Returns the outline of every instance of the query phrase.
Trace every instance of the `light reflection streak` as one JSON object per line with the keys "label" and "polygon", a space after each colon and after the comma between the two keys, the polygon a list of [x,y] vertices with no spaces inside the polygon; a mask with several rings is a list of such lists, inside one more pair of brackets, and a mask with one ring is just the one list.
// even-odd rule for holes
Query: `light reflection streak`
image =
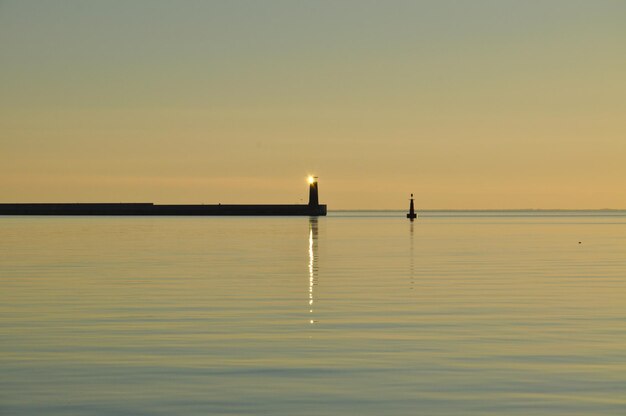
{"label": "light reflection streak", "polygon": [[410,223],[410,290],[414,290],[414,279],[415,281],[414,274],[414,223],[412,220]]}
{"label": "light reflection streak", "polygon": [[[313,315],[314,297],[314,288],[317,284],[318,275],[317,260],[318,225],[318,217],[309,217],[309,261],[308,265],[309,279],[309,291],[308,295],[309,313]],[[311,316],[309,320],[310,325],[318,322]]]}

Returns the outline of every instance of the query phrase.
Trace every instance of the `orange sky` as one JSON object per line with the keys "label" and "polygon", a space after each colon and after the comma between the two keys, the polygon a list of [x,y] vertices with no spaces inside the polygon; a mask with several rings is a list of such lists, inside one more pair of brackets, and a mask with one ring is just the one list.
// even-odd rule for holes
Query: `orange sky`
{"label": "orange sky", "polygon": [[305,2],[257,1],[179,2],[137,0],[123,3],[0,1],[0,202],[65,201],[248,203],[292,203],[307,199],[306,176],[311,172],[320,176],[320,198],[330,209],[369,208],[404,208],[409,194],[414,192],[418,208],[483,209],[514,208],[626,208],[626,122],[626,50],[626,3],[618,1],[491,1],[461,2],[371,1]]}

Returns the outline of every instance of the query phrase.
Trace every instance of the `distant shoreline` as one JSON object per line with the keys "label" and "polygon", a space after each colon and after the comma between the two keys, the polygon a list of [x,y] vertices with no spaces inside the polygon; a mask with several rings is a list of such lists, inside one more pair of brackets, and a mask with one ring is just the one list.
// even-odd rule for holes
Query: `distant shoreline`
{"label": "distant shoreline", "polygon": [[[559,212],[626,212],[626,208],[622,209],[605,208],[601,209],[421,209],[415,210],[421,213],[432,212],[512,212]],[[407,209],[332,209],[328,212],[405,212]]]}

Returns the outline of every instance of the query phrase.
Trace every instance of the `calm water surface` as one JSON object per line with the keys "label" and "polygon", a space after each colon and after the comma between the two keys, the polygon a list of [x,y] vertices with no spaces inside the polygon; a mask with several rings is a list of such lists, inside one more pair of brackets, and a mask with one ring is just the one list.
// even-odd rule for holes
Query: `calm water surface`
{"label": "calm water surface", "polygon": [[294,415],[626,415],[626,212],[484,213],[429,212],[411,224],[398,212],[335,212],[324,218],[158,218],[0,217],[0,415],[200,415],[241,414]]}

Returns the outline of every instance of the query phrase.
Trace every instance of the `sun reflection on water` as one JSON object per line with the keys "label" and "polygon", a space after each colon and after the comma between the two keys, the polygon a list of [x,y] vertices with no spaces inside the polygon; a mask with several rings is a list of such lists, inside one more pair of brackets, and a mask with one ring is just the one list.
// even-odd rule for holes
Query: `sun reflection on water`
{"label": "sun reflection on water", "polygon": [[[318,229],[318,217],[309,217],[309,251],[308,249],[309,257],[308,267],[309,277],[309,291],[308,295],[309,309],[309,313],[313,314],[314,296],[314,288],[317,284],[317,251]],[[317,322],[312,315],[311,316],[308,323],[313,324]]]}

